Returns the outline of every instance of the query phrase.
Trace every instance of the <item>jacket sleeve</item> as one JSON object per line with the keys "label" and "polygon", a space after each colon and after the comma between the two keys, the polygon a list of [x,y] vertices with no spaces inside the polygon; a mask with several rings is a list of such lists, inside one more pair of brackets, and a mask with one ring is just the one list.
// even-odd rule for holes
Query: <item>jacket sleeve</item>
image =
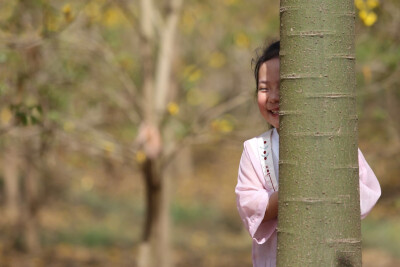
{"label": "jacket sleeve", "polygon": [[265,215],[266,208],[269,202],[269,197],[272,192],[268,193],[263,184],[263,177],[261,173],[261,167],[258,167],[256,159],[257,159],[256,153],[253,153],[249,143],[251,140],[245,142],[243,151],[239,166],[238,177],[238,182],[235,190],[237,202],[237,207],[241,218],[251,237],[259,244],[265,243],[276,229],[277,221],[276,219],[264,222],[262,222]]}
{"label": "jacket sleeve", "polygon": [[366,161],[361,151],[358,149],[359,173],[360,197],[361,219],[365,218],[371,210],[376,203],[379,198],[381,194],[381,189],[378,180],[374,173]]}

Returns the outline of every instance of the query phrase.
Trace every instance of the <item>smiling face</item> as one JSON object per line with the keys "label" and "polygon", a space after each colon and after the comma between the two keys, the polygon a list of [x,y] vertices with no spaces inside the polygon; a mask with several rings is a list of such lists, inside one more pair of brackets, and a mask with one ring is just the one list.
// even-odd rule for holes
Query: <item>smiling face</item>
{"label": "smiling face", "polygon": [[260,66],[258,78],[258,93],[257,91],[258,106],[261,114],[267,122],[279,130],[279,100],[280,78],[280,63],[279,58],[274,58],[265,62]]}

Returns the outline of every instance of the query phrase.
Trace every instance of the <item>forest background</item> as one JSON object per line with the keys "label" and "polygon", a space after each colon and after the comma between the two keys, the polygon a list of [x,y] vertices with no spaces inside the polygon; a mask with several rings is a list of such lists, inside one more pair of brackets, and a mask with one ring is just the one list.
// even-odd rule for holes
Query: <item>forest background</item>
{"label": "forest background", "polygon": [[[251,266],[251,241],[237,214],[234,190],[243,141],[265,131],[267,127],[258,112],[254,98],[255,83],[252,76],[251,61],[259,47],[279,38],[279,0],[223,0],[151,1],[154,21],[146,22],[139,1],[117,0],[54,1],[48,0],[8,0],[0,2],[0,145],[0,234],[0,266],[136,266],[145,223],[145,185],[142,166],[152,154],[164,153],[164,173],[168,180],[167,223],[169,246],[166,257],[175,266]],[[359,146],[381,183],[383,195],[372,212],[362,223],[364,266],[400,266],[400,1],[356,0],[356,59],[359,129]],[[155,88],[167,88],[161,110],[160,128],[155,131],[143,122],[150,98],[145,94],[146,71],[143,43],[147,23],[154,23],[153,40],[162,39],[175,17],[176,29],[170,52],[170,77],[165,85],[155,76]],[[149,56],[157,65],[162,57],[162,44],[155,41]],[[143,131],[154,134],[155,149],[149,149],[140,138]]]}

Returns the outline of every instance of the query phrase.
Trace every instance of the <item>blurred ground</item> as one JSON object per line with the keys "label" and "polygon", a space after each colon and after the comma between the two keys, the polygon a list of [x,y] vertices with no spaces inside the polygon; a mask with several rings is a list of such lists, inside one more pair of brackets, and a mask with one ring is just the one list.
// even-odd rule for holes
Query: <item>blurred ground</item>
{"label": "blurred ground", "polygon": [[[111,182],[99,173],[92,187],[70,188],[68,196],[68,203],[54,202],[41,211],[41,222],[42,228],[41,237],[44,244],[43,252],[33,257],[26,256],[22,253],[7,250],[0,245],[0,267],[30,267],[49,266],[53,267],[94,266],[134,266],[141,229],[143,212],[142,187],[140,176],[125,172],[126,177]],[[176,267],[251,266],[251,241],[237,214],[234,192],[238,162],[241,154],[241,142],[223,143],[225,144],[194,147],[192,151],[194,165],[192,177],[174,177],[172,216],[173,260]],[[363,222],[363,266],[400,267],[400,218],[382,205],[387,200],[383,199]]]}

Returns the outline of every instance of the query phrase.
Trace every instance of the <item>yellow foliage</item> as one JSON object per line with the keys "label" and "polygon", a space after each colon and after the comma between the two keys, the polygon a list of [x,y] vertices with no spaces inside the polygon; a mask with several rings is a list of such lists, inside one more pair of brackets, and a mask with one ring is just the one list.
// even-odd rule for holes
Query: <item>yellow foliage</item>
{"label": "yellow foliage", "polygon": [[185,33],[191,33],[194,27],[195,21],[195,19],[193,13],[189,11],[185,11],[182,16],[181,25],[182,28]]}
{"label": "yellow foliage", "polygon": [[355,5],[357,8],[357,9],[361,10],[366,9],[366,4],[364,0],[355,0]]}
{"label": "yellow foliage", "polygon": [[379,6],[379,1],[377,0],[367,0],[366,5],[369,7],[367,8],[373,9]]}
{"label": "yellow foliage", "polygon": [[226,119],[217,119],[213,121],[211,125],[214,130],[221,133],[228,133],[233,131],[234,127],[233,123],[230,120]]}
{"label": "yellow foliage", "polygon": [[63,127],[64,131],[68,132],[72,132],[75,128],[75,124],[73,122],[67,121],[68,122],[64,122]]}
{"label": "yellow foliage", "polygon": [[250,40],[248,36],[244,33],[237,33],[235,36],[234,40],[236,45],[239,47],[244,48],[248,48],[250,45]]}
{"label": "yellow foliage", "polygon": [[371,82],[372,78],[372,74],[371,69],[369,66],[363,66],[362,71],[364,78],[364,79],[367,83]]}
{"label": "yellow foliage", "polygon": [[146,159],[146,154],[141,150],[140,150],[136,152],[135,159],[139,164],[143,163]]}
{"label": "yellow foliage", "polygon": [[82,189],[86,190],[84,191],[89,191],[93,188],[94,182],[93,178],[89,176],[86,176],[82,177],[81,181],[81,185]]}
{"label": "yellow foliage", "polygon": [[109,141],[103,140],[102,143],[102,147],[107,153],[111,153],[115,151],[115,144]]}
{"label": "yellow foliage", "polygon": [[204,105],[204,107],[208,108],[213,107],[219,103],[221,98],[219,93],[215,91],[209,90],[211,91],[202,90],[198,88],[193,88],[189,90],[188,91],[186,95],[186,100],[189,105],[193,106]]}
{"label": "yellow foliage", "polygon": [[100,1],[91,1],[85,6],[84,11],[84,12],[92,22],[97,22],[101,20],[102,14],[101,9],[102,5],[103,4],[98,2]]}
{"label": "yellow foliage", "polygon": [[189,65],[185,66],[185,67],[183,71],[183,75],[184,77],[188,77],[189,75],[196,67],[195,65]]}
{"label": "yellow foliage", "polygon": [[372,10],[379,6],[379,1],[377,0],[355,0],[355,5],[359,11],[359,16],[360,18],[366,26],[372,26],[377,20],[377,14]]}
{"label": "yellow foliage", "polygon": [[193,233],[190,240],[191,245],[196,248],[202,248],[206,247],[209,242],[207,237],[208,237],[204,232],[200,231],[197,231]]}
{"label": "yellow foliage", "polygon": [[55,16],[50,14],[47,16],[46,25],[48,31],[55,32],[59,30],[61,25],[60,20]]}
{"label": "yellow foliage", "polygon": [[204,103],[206,107],[213,107],[217,105],[220,102],[221,98],[221,94],[215,91],[209,91],[205,97],[204,96],[205,103]]}
{"label": "yellow foliage", "polygon": [[199,89],[195,88],[193,88],[189,90],[186,96],[186,101],[187,101],[189,105],[196,106],[200,105],[203,101],[203,97]]}
{"label": "yellow foliage", "polygon": [[190,73],[188,77],[188,81],[193,82],[195,82],[199,80],[202,76],[202,71],[200,69],[196,69]]}
{"label": "yellow foliage", "polygon": [[0,116],[1,120],[1,124],[4,126],[8,124],[11,120],[13,116],[12,112],[11,111],[8,107],[4,107],[1,111]]}
{"label": "yellow foliage", "polygon": [[122,68],[126,70],[133,70],[133,69],[135,65],[135,63],[133,59],[131,58],[133,57],[127,56],[126,55],[118,59],[118,61]]}
{"label": "yellow foliage", "polygon": [[6,1],[1,1],[0,10],[0,21],[6,21],[11,17],[18,2],[19,1],[12,0],[8,0]]}
{"label": "yellow foliage", "polygon": [[71,246],[66,244],[62,244],[57,245],[55,249],[56,251],[57,256],[60,257],[65,258],[69,258],[73,257],[74,253],[74,252]]}
{"label": "yellow foliage", "polygon": [[219,68],[223,66],[226,62],[226,58],[224,54],[220,52],[214,52],[216,53],[212,53],[209,60],[209,66],[215,68]]}
{"label": "yellow foliage", "polygon": [[371,26],[377,21],[377,17],[376,13],[372,12],[369,12],[364,20],[363,20],[365,25],[367,26]]}
{"label": "yellow foliage", "polygon": [[359,13],[359,15],[360,19],[365,20],[368,14],[369,13],[365,10],[361,10]]}
{"label": "yellow foliage", "polygon": [[64,16],[64,18],[69,24],[73,19],[73,17],[71,5],[68,3],[69,4],[65,4],[62,9],[62,12]]}
{"label": "yellow foliage", "polygon": [[103,15],[102,23],[106,26],[110,27],[114,27],[122,25],[125,21],[124,20],[124,16],[118,8],[108,8],[104,14]]}
{"label": "yellow foliage", "polygon": [[240,0],[224,0],[224,4],[227,6],[230,6],[238,4]]}
{"label": "yellow foliage", "polygon": [[174,103],[176,102],[171,102],[169,103],[168,104],[167,109],[169,114],[173,116],[177,115],[179,112],[179,108],[178,104]]}

